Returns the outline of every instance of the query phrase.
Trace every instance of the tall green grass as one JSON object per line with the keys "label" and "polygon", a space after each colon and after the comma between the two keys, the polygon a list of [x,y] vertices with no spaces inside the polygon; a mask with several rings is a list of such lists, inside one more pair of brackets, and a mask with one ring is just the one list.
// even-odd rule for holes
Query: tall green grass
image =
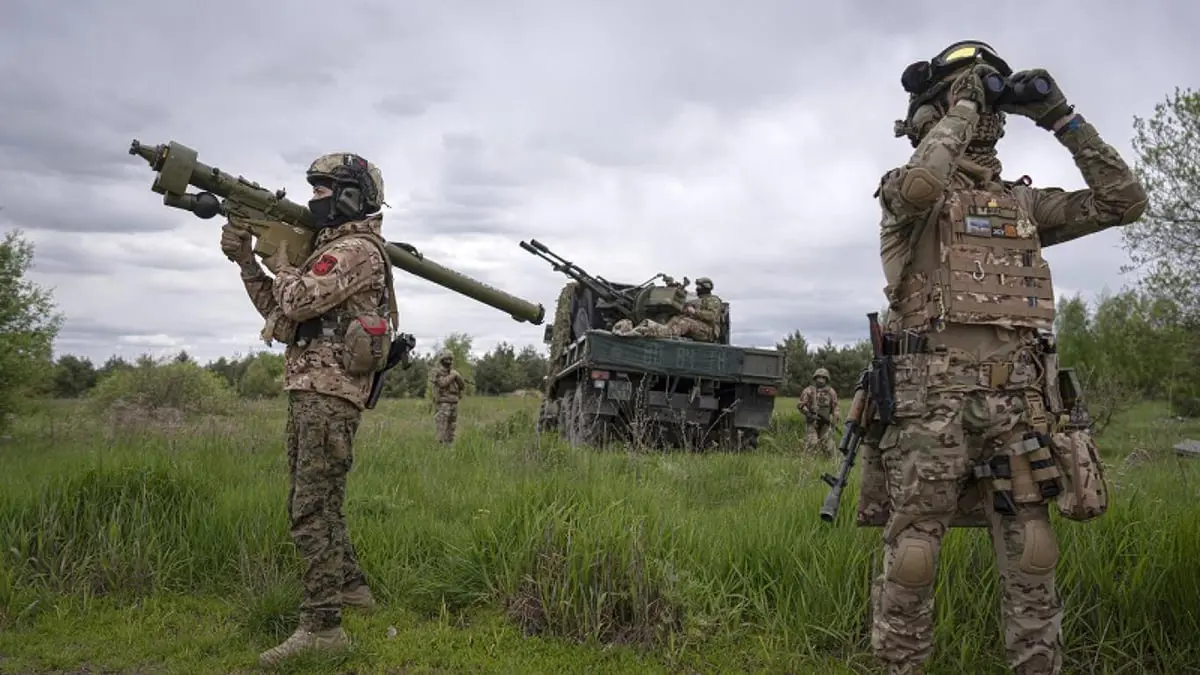
{"label": "tall green grass", "polygon": [[[346,505],[352,535],[378,599],[431,617],[499,612],[527,634],[596,646],[629,644],[663,665],[720,661],[725,668],[805,670],[803,664],[836,661],[854,669],[869,668],[868,585],[879,557],[879,530],[823,525],[816,515],[825,490],[816,477],[831,461],[798,456],[799,436],[790,401],[781,401],[775,428],[759,452],[740,455],[636,454],[575,449],[532,433],[533,400],[470,398],[460,410],[460,439],[453,449],[434,444],[431,416],[421,401],[387,401],[364,418]],[[0,484],[0,631],[35,636],[45,615],[84,612],[98,600],[110,606],[183,596],[224,598],[236,603],[239,631],[263,646],[291,631],[299,598],[299,562],[287,537],[283,404],[248,404],[233,418],[106,420],[62,404],[24,421],[0,452],[5,467]],[[1169,445],[1199,428],[1167,420],[1159,406],[1147,404],[1132,412],[1101,439],[1116,492],[1110,513],[1093,524],[1055,522],[1061,543],[1060,585],[1067,607],[1064,629],[1069,671],[1091,673],[1200,672],[1200,463],[1173,458]],[[997,583],[984,531],[952,531],[940,561],[934,672],[1004,672]],[[843,495],[843,518],[851,515],[856,494]],[[364,656],[355,669],[383,667]]]}

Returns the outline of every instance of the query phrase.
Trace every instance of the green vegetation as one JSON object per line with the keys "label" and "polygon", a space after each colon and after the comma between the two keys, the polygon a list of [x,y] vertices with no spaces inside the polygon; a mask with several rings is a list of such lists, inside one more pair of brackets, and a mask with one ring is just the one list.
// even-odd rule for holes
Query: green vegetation
{"label": "green vegetation", "polygon": [[[433,443],[431,419],[416,400],[387,401],[364,419],[349,489],[348,518],[382,607],[371,614],[349,613],[348,625],[357,646],[343,657],[298,662],[296,672],[352,669],[358,672],[563,672],[602,668],[607,672],[745,671],[862,672],[871,664],[866,633],[868,583],[879,549],[879,529],[826,528],[815,515],[825,490],[816,479],[823,461],[779,451],[797,449],[794,401],[781,400],[775,440],[753,455],[592,453],[531,434],[534,399],[475,397],[463,404],[461,441],[450,451]],[[256,653],[290,633],[299,599],[299,565],[286,534],[282,402],[245,403],[235,416],[194,415],[184,424],[148,418],[118,423],[66,401],[21,422],[3,451],[7,469],[0,483],[0,630],[0,672],[82,667],[217,672],[253,667]],[[1116,495],[1111,513],[1092,525],[1056,521],[1063,548],[1060,578],[1067,605],[1066,640],[1073,672],[1184,672],[1200,659],[1195,598],[1200,596],[1200,504],[1195,498],[1200,464],[1173,459],[1168,445],[1200,429],[1165,419],[1163,406],[1145,404],[1118,419],[1102,438]],[[1002,672],[997,587],[983,531],[954,531],[946,543],[938,594],[937,672]]]}

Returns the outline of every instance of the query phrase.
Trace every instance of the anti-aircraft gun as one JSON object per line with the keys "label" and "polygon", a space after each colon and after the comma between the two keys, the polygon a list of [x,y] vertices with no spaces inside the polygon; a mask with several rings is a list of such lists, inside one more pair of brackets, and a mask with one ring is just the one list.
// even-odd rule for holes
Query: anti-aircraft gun
{"label": "anti-aircraft gun", "polygon": [[544,339],[550,348],[550,364],[538,423],[541,430],[555,430],[572,442],[602,445],[610,439],[641,444],[702,449],[717,446],[740,449],[756,447],[759,432],[768,425],[785,370],[784,355],[780,351],[731,346],[728,302],[724,304],[715,342],[614,334],[613,327],[623,319],[635,327],[647,320],[662,324],[683,313],[692,299],[687,290],[688,282],[660,273],[639,284],[618,283],[591,274],[538,241],[519,242],[521,247],[570,279],[560,292],[553,323],[546,325]]}
{"label": "anti-aircraft gun", "polygon": [[[288,200],[284,190],[271,191],[240,176],[236,177],[199,162],[195,150],[173,141],[165,145],[146,146],[134,139],[128,152],[145,160],[157,174],[150,190],[163,195],[164,205],[189,211],[204,220],[219,215],[234,219],[246,226],[254,235],[254,252],[264,258],[274,254],[281,243],[285,242],[289,260],[296,266],[303,264],[312,250],[316,234],[312,215],[307,207]],[[388,242],[386,251],[393,266],[507,313],[518,321],[540,325],[544,317],[544,307],[514,296],[427,259],[413,246],[404,243]],[[192,186],[202,191],[196,193],[187,192]]]}

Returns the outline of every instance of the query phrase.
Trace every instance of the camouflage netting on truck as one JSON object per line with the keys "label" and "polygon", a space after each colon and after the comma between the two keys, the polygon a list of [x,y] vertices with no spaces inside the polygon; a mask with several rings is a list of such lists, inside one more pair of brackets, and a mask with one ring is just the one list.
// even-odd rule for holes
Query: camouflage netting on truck
{"label": "camouflage netting on truck", "polygon": [[557,300],[550,346],[550,361],[554,364],[570,340],[571,310],[578,282],[570,281],[563,287]]}

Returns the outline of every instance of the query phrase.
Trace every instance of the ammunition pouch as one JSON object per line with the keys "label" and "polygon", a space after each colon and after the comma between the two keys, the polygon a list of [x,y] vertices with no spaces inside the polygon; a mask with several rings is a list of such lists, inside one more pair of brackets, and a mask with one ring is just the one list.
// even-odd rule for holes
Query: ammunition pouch
{"label": "ammunition pouch", "polygon": [[1033,431],[1029,431],[1007,445],[987,461],[974,466],[973,473],[990,496],[993,510],[997,513],[1006,516],[1016,516],[1018,505],[1044,503],[1062,493],[1061,475],[1051,451],[1051,439],[1044,434]]}
{"label": "ammunition pouch", "polygon": [[344,334],[344,349],[342,357],[342,365],[347,375],[358,376],[374,373],[386,369],[392,338],[387,319],[374,313],[355,316],[350,322]]}

